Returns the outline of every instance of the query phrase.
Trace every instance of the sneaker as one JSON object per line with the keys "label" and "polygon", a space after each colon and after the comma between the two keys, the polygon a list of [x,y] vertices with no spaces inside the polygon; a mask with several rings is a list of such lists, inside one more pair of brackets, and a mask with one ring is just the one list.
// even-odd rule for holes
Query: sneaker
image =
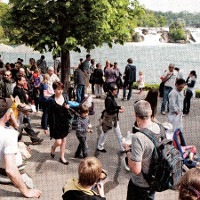
{"label": "sneaker", "polygon": [[98,149],[97,147],[97,151],[99,151],[103,153],[104,153],[108,152],[104,149]]}
{"label": "sneaker", "polygon": [[162,111],[161,114],[164,115],[167,113],[164,111]]}
{"label": "sneaker", "polygon": [[120,100],[125,101],[126,99],[126,97],[124,97]]}
{"label": "sneaker", "polygon": [[40,145],[42,143],[43,139],[39,139],[35,141],[32,141],[32,145]]}
{"label": "sneaker", "polygon": [[130,169],[128,165],[128,158],[126,157],[124,157],[123,161],[125,169],[128,171],[130,171]]}

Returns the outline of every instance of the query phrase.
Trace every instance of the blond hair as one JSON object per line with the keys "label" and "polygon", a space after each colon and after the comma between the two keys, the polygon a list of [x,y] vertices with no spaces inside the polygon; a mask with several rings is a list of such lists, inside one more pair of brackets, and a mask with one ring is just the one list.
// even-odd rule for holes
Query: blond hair
{"label": "blond hair", "polygon": [[100,161],[95,157],[88,157],[86,158],[80,162],[78,170],[79,176],[79,183],[83,186],[91,186],[95,184],[99,180],[102,170],[102,165]]}

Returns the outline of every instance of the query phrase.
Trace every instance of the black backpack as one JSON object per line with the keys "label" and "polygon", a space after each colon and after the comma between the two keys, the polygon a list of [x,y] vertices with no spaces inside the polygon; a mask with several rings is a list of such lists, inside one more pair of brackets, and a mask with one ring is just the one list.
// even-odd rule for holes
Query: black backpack
{"label": "black backpack", "polygon": [[161,134],[156,134],[150,130],[148,129],[140,129],[139,131],[147,136],[153,143],[155,147],[153,151],[148,174],[143,173],[143,175],[145,179],[148,183],[153,191],[161,192],[168,189],[177,189],[177,187],[179,180],[182,175],[183,169],[182,170],[183,164],[183,160],[179,151],[174,147],[173,142],[173,141],[166,138],[165,130],[163,126],[161,124],[157,124],[159,125],[161,130]]}

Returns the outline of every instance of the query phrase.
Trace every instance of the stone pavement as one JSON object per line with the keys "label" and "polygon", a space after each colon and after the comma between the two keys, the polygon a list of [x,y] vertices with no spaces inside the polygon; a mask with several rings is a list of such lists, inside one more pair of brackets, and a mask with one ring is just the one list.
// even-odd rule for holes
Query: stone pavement
{"label": "stone pavement", "polygon": [[[70,163],[67,167],[57,161],[60,159],[57,151],[55,159],[51,159],[50,154],[50,149],[53,142],[47,135],[43,134],[43,132],[40,128],[40,122],[41,114],[35,114],[32,118],[32,123],[34,127],[40,131],[39,136],[44,139],[42,145],[30,146],[32,150],[32,157],[27,163],[26,170],[33,179],[36,188],[42,189],[42,195],[39,199],[46,200],[57,200],[62,199],[62,187],[69,178],[73,177],[77,177],[77,167],[80,161],[79,159],[75,159],[73,158],[76,147],[77,149],[78,142],[76,138],[75,131],[73,131],[67,136],[66,157]],[[115,136],[113,131],[109,132],[105,146],[107,153],[100,153],[95,151],[98,135],[96,129],[100,115],[104,107],[104,98],[100,99],[94,99],[95,107],[95,115],[90,116],[90,119],[93,126],[94,133],[88,133],[87,139],[89,148],[89,156],[95,156],[100,159],[104,167],[108,172],[108,176],[105,181],[105,192],[108,200],[126,200],[126,195],[127,187],[130,175],[123,167],[123,155],[120,154],[116,136]],[[200,100],[196,99],[192,99],[191,107],[191,111],[189,115],[184,117],[184,135],[188,144],[194,144],[197,148],[197,152],[200,152],[199,133],[200,111]],[[120,125],[123,136],[126,136],[127,131],[130,130],[135,120],[133,114],[134,112],[133,105],[136,100],[145,98],[146,94],[145,92],[139,96],[135,90],[133,92],[133,98],[129,101],[121,101],[121,97],[117,99],[118,104],[125,106],[125,112],[120,115]],[[0,185],[0,200],[8,200],[25,199],[19,192],[17,189],[10,185]],[[178,192],[169,190],[161,193],[156,193],[156,200],[178,200]],[[167,121],[167,116],[160,115],[160,105],[161,101],[159,99],[157,113],[157,119],[162,122]],[[29,138],[23,135],[23,141],[30,142]]]}

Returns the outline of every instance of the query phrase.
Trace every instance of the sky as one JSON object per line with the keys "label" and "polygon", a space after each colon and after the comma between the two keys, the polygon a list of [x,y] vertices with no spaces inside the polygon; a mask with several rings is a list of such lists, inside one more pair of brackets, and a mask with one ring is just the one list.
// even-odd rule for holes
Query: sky
{"label": "sky", "polygon": [[144,5],[146,8],[152,10],[157,11],[161,11],[165,12],[169,11],[176,12],[187,11],[192,13],[196,12],[200,12],[200,0],[139,0],[140,4]]}
{"label": "sky", "polygon": [[[139,0],[140,4],[142,4],[147,8],[151,10],[158,11],[162,11],[164,12],[169,11],[176,12],[187,11],[192,13],[196,12],[200,12],[200,0]],[[2,2],[7,3],[8,3],[9,0],[1,0]]]}

